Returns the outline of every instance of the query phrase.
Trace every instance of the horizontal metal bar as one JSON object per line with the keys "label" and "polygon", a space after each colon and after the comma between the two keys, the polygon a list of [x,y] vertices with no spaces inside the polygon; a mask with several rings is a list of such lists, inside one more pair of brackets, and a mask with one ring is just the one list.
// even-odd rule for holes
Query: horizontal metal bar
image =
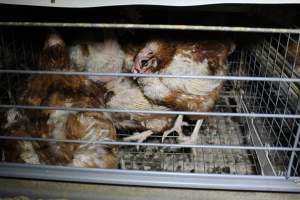
{"label": "horizontal metal bar", "polygon": [[65,143],[90,144],[116,145],[125,146],[147,146],[164,147],[185,148],[192,148],[213,149],[220,149],[241,150],[255,150],[276,151],[296,151],[294,152],[300,151],[300,148],[280,147],[276,147],[266,146],[268,147],[260,146],[248,146],[226,145],[208,145],[198,144],[190,145],[178,144],[156,143],[151,143],[129,142],[112,141],[104,140],[99,140],[95,141],[85,140],[73,140],[63,139],[41,138],[37,138],[25,136],[26,137],[12,136],[0,136],[0,140],[13,140],[34,141],[46,142]]}
{"label": "horizontal metal bar", "polygon": [[9,108],[22,109],[46,110],[63,110],[68,111],[89,112],[100,112],[121,113],[135,113],[140,114],[138,113],[149,114],[170,115],[182,115],[203,116],[221,116],[226,117],[224,116],[239,117],[250,117],[271,118],[290,118],[294,119],[296,118],[300,118],[299,114],[292,115],[294,114],[275,114],[253,113],[243,113],[221,112],[200,112],[178,111],[163,111],[147,110],[125,109],[120,109],[98,108],[90,108],[74,107],[70,107],[48,106],[38,106],[18,105],[14,105],[0,104],[0,108],[4,108],[9,109]]}
{"label": "horizontal metal bar", "polygon": [[[199,177],[203,176],[212,177],[218,176],[219,177],[224,177],[237,178],[246,177],[250,179],[257,179],[264,180],[262,179],[273,180],[279,180],[286,179],[286,177],[284,176],[269,176],[251,175],[221,174],[215,175],[217,174],[192,173],[180,172],[162,172],[150,171],[132,170],[121,169],[123,170],[116,169],[112,169],[90,168],[81,168],[77,167],[74,169],[77,169],[80,171],[102,172],[114,173],[127,174],[139,174],[137,173],[148,175],[160,175],[162,176],[170,174],[175,174],[179,176]],[[45,168],[61,170],[66,169],[70,169],[71,171],[75,167],[65,166],[56,166],[46,165],[40,164],[36,165],[25,163],[14,163],[0,162],[0,164],[1,168],[6,167],[12,167],[12,168],[16,167],[37,168],[45,169]],[[290,177],[290,180],[293,181],[299,180],[300,177]]]}
{"label": "horizontal metal bar", "polygon": [[156,24],[137,24],[115,23],[67,23],[45,22],[0,22],[0,26],[12,26],[35,27],[62,27],[94,28],[106,28],[129,29],[152,29],[175,30],[181,30],[204,31],[220,31],[237,32],[272,33],[300,33],[300,29],[296,29],[274,28],[270,28],[248,27],[240,27],[218,26],[192,25],[178,25]]}
{"label": "horizontal metal bar", "polygon": [[286,192],[300,192],[300,185],[296,182],[300,179],[296,177],[288,179],[281,176],[260,176],[238,175],[206,174],[189,173],[167,172],[139,171],[128,170],[106,169],[84,168],[80,168],[56,166],[37,165],[6,163],[0,163],[0,177],[6,177],[23,178],[49,180],[94,183],[143,186],[173,187],[186,188],[226,189],[233,190],[267,191]]}
{"label": "horizontal metal bar", "polygon": [[[286,176],[287,178],[290,177],[291,173],[292,173],[292,169],[294,161],[296,154],[296,153],[297,152],[293,151],[290,157],[289,163],[288,166],[288,170]],[[297,147],[298,145],[298,144],[300,137],[300,126],[298,126],[295,139],[294,142],[293,147]]]}
{"label": "horizontal metal bar", "polygon": [[172,78],[193,79],[214,80],[229,80],[250,81],[260,81],[281,82],[300,82],[300,78],[291,78],[269,77],[262,77],[240,76],[201,76],[183,75],[179,75],[157,74],[144,74],[122,73],[112,73],[90,72],[83,72],[61,71],[52,71],[30,70],[6,70],[0,69],[0,73],[13,74],[20,74],[41,75],[58,75],[71,76],[75,75],[75,76],[79,75],[86,76],[103,76],[124,77],[132,77],[165,78]]}
{"label": "horizontal metal bar", "polygon": [[[153,6],[186,6],[215,5],[215,7],[222,7],[225,4],[237,4],[235,5],[244,4],[299,4],[300,2],[299,0],[212,0],[188,0],[184,1],[164,0],[165,1],[157,0],[103,0],[99,1],[95,0],[84,0],[86,1],[78,0],[49,1],[31,0],[0,0],[0,3],[16,5],[23,5],[51,7],[75,8],[85,8],[96,7],[117,6],[140,5],[144,6],[148,5]],[[236,10],[231,7],[228,9],[228,5],[223,8],[227,8],[226,10],[231,10],[229,11]],[[246,7],[238,7],[239,11]],[[223,5],[216,5],[218,4],[223,4]]]}
{"label": "horizontal metal bar", "polygon": [[193,79],[215,80],[232,80],[253,81],[265,81],[286,82],[300,82],[300,78],[288,78],[270,77],[266,77],[232,76],[202,76],[184,75],[180,75],[158,74],[144,74],[122,73],[110,73],[92,72],[88,72],[56,71],[49,71],[27,70],[0,70],[0,73],[17,74],[25,74],[46,75],[61,75],[70,76],[74,75],[93,76],[104,76],[125,77],[139,77],[160,78],[172,78]]}
{"label": "horizontal metal bar", "polygon": [[167,200],[180,200],[184,199],[195,200],[199,200],[199,197],[205,197],[205,199],[217,199],[221,197],[224,199],[245,199],[266,200],[292,200],[298,200],[300,194],[294,193],[263,192],[239,192],[233,191],[193,189],[188,188],[184,189],[172,188],[149,187],[118,185],[96,184],[77,183],[52,181],[30,180],[11,178],[0,178],[0,193],[3,198],[8,197],[24,196],[29,197],[32,199],[61,199],[62,197],[65,199],[79,200],[83,199],[96,200],[102,199],[111,200],[119,199],[126,200],[148,200],[152,199]]}

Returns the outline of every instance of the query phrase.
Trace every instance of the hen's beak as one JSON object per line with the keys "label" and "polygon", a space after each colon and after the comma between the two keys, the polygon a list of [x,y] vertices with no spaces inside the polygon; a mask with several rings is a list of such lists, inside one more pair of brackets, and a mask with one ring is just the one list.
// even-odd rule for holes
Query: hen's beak
{"label": "hen's beak", "polygon": [[131,72],[134,73],[140,73],[142,70],[142,66],[140,61],[138,60],[136,60],[132,68]]}
{"label": "hen's beak", "polygon": [[[142,67],[140,63],[142,63],[138,61],[140,60],[138,60],[136,61],[135,62],[133,66],[131,71],[133,74],[137,74],[141,72],[142,71]],[[134,80],[138,79],[136,78],[138,77],[133,77]]]}
{"label": "hen's beak", "polygon": [[[138,74],[140,70],[140,68],[135,65],[131,68],[133,69],[130,71],[134,74]],[[133,80],[136,80],[137,78],[138,77],[133,77]]]}
{"label": "hen's beak", "polygon": [[132,69],[132,73],[136,74],[140,72],[141,71],[140,68],[134,66]]}

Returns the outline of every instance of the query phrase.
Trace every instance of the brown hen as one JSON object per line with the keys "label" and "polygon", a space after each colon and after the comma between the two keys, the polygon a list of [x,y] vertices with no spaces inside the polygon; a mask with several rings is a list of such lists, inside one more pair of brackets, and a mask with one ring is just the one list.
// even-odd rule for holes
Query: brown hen
{"label": "brown hen", "polygon": [[[16,161],[20,161],[33,164],[44,164],[67,165],[83,167],[116,168],[118,163],[116,148],[111,145],[94,144],[95,141],[112,140],[116,140],[116,131],[112,123],[110,116],[105,113],[100,112],[96,112],[56,110],[28,110],[24,115],[13,109],[8,112],[7,116],[8,122],[5,126],[12,135],[49,138],[53,139],[88,140],[88,143],[66,143],[36,142],[18,141],[17,150],[14,156]],[[105,89],[82,76],[39,75],[31,77],[23,87],[23,91],[19,100],[21,104],[37,106],[70,107],[97,108],[104,108],[103,98]],[[51,34],[47,39],[44,48],[40,54],[39,65],[41,69],[52,70],[70,70],[67,50],[63,41],[59,35],[55,34]],[[23,120],[15,120],[16,116]],[[25,122],[18,125],[17,121]]]}
{"label": "brown hen", "polygon": [[[135,59],[135,63],[132,69],[132,73],[150,73],[170,75],[197,75],[201,76],[212,75],[221,76],[226,75],[227,71],[226,59],[234,51],[235,45],[230,42],[220,42],[214,41],[196,42],[176,41],[164,40],[160,39],[147,42],[143,49],[137,55]],[[137,81],[143,92],[146,97],[157,104],[173,109],[178,110],[205,112],[211,111],[219,97],[223,84],[223,80],[197,79],[159,78],[146,78],[138,77]],[[187,125],[182,120],[184,116],[179,116],[172,130],[164,132],[163,139],[170,133],[175,130],[179,133],[179,138],[180,143],[189,144],[195,144],[199,130],[203,121],[203,116],[188,116],[192,119],[197,121],[191,137],[187,137],[182,134],[182,125]]]}

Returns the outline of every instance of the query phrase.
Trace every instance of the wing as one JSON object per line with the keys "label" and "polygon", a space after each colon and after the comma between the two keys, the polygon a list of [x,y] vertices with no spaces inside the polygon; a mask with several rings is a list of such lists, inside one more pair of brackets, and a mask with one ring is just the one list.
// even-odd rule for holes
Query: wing
{"label": "wing", "polygon": [[[106,73],[121,72],[125,58],[125,54],[120,45],[117,39],[113,37],[105,38],[103,42],[84,42],[75,44],[69,47],[69,55],[72,68],[77,71],[100,72]],[[94,81],[107,82],[113,79],[113,77],[99,76],[89,76],[89,80],[90,79]]]}
{"label": "wing", "polygon": [[[212,109],[222,89],[223,81],[221,80],[186,79],[168,78],[141,78],[137,81],[143,89],[145,95],[152,100],[165,106],[171,107],[178,110],[204,111],[208,111]],[[215,75],[221,76],[227,74],[227,67],[226,63],[227,57],[233,51],[234,47],[232,47],[226,43],[216,42],[207,42],[191,43],[183,42],[177,44],[176,51],[170,63],[159,71],[159,74],[180,75],[196,75],[200,76]]]}
{"label": "wing", "polygon": [[[105,100],[107,108],[117,109],[140,110],[155,110],[166,111],[170,109],[163,106],[157,105],[150,101],[146,98],[141,90],[134,81],[127,78],[120,78],[111,82],[106,85],[106,89],[108,90]],[[137,113],[113,113],[112,115],[115,123],[119,129],[134,130],[144,130],[149,129],[155,132],[159,132],[165,129],[170,126],[175,117],[176,116],[160,115],[147,114]]]}

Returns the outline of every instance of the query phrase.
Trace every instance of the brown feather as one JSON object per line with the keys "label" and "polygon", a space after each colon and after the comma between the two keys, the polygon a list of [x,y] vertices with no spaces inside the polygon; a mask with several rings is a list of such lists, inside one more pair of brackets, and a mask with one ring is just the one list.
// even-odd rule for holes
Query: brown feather
{"label": "brown feather", "polygon": [[[209,112],[213,110],[217,101],[218,101],[221,92],[223,88],[223,84],[222,84],[216,88],[207,95],[187,95],[182,92],[176,92],[170,93],[172,94],[165,98],[165,103],[172,106],[175,110],[185,111],[202,112]],[[199,116],[189,116],[190,119],[195,120],[204,118],[205,117]]]}
{"label": "brown feather", "polygon": [[[52,138],[59,138],[83,140],[94,140],[107,139],[116,140],[116,132],[109,115],[99,112],[76,112],[49,110],[26,110],[25,115],[30,119],[24,125],[10,130],[12,135]],[[26,84],[21,87],[21,93],[19,100],[20,104],[39,106],[67,106],[89,108],[93,107],[98,108],[103,107],[105,89],[101,86],[94,83],[83,76],[43,75],[37,75],[27,80]],[[101,167],[105,168],[112,167],[117,167],[117,152],[116,147],[109,145],[83,144],[63,143],[33,142],[27,142],[19,141],[15,143],[17,149],[16,154],[12,156],[12,160],[19,162],[34,162],[37,164],[72,165],[80,167]],[[39,68],[46,70],[58,70],[62,71],[71,69],[69,64],[68,53],[62,38],[57,34],[50,34],[40,55],[39,62]]]}
{"label": "brown feather", "polygon": [[167,65],[171,62],[174,55],[176,51],[176,41],[175,43],[173,42],[163,41],[157,40],[159,41],[154,41],[157,42],[159,45],[159,47],[156,54],[155,54],[158,60],[158,66],[157,70],[159,70],[165,66],[169,66]]}
{"label": "brown feather", "polygon": [[[134,72],[144,72],[151,71],[151,73],[181,75],[220,75],[218,76],[226,75],[227,71],[226,61],[228,56],[235,50],[235,44],[229,41],[180,41],[158,40],[154,42],[150,40],[139,53],[135,61]],[[159,78],[138,78],[138,83],[144,93],[152,102],[177,110],[185,111],[208,112],[213,110],[215,105],[219,98],[223,85],[223,81],[177,79]],[[152,62],[146,63],[153,57],[159,58],[158,66],[152,65]],[[198,119],[203,117],[189,117],[193,119]],[[141,61],[145,63],[144,65]]]}

